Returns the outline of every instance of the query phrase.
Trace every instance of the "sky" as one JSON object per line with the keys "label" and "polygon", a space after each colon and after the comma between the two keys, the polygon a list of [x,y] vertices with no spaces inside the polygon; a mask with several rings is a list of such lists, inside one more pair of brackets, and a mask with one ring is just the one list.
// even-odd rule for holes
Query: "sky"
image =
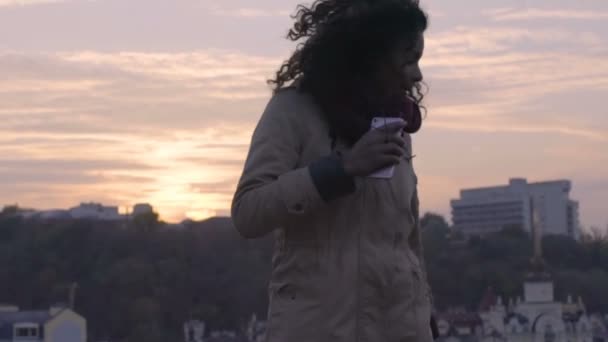
{"label": "sky", "polygon": [[[270,90],[265,82],[294,49],[294,44],[284,39],[298,0],[0,0],[0,206],[11,204],[40,209],[68,208],[90,201],[126,208],[143,201],[152,204],[164,220],[175,222],[187,217],[194,219],[229,215],[230,203],[248,151],[251,134],[269,98]],[[608,116],[606,103],[608,92],[608,0],[425,0],[420,3],[431,14],[426,49],[421,65],[429,90],[425,103],[428,110],[422,131],[413,136],[422,210],[440,213],[450,219],[450,199],[458,198],[460,189],[507,184],[509,178],[522,177],[532,181],[571,179],[573,186],[571,198],[579,200],[582,226],[608,226]]]}

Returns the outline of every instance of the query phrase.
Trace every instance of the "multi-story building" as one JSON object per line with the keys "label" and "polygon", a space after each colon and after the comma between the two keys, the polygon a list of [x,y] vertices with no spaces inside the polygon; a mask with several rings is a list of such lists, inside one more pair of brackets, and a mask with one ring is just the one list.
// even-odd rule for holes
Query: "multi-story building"
{"label": "multi-story building", "polygon": [[119,220],[123,218],[119,213],[118,207],[114,206],[105,206],[101,204],[97,203],[82,203],[77,207],[69,209],[70,216],[77,219],[82,218],[86,218],[104,220]]}
{"label": "multi-story building", "polygon": [[461,190],[459,199],[451,200],[452,214],[452,219],[455,229],[460,231],[467,235],[482,235],[499,231],[508,227],[518,227],[528,232],[532,230],[531,226],[535,223],[544,234],[558,234],[565,235],[578,239],[580,233],[579,222],[578,202],[569,198],[572,183],[568,180],[528,183],[526,179],[515,178],[510,180],[508,185]]}
{"label": "multi-story building", "polygon": [[500,297],[488,292],[482,298],[485,305],[481,306],[479,312],[469,312],[465,310],[451,310],[438,315],[439,342],[546,342],[600,342],[608,341],[606,326],[608,319],[600,314],[587,314],[583,301],[579,298],[575,303],[569,295],[566,303],[558,302],[552,296],[553,282],[525,284],[525,298],[510,299],[506,304]]}

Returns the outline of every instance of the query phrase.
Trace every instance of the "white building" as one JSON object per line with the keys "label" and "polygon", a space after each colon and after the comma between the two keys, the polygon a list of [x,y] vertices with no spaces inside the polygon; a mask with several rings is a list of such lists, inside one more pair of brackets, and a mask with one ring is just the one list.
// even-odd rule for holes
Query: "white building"
{"label": "white building", "polygon": [[[37,212],[34,214],[29,213],[29,217],[35,217],[44,220],[64,219],[68,219],[71,217],[69,211],[60,209],[55,209],[53,210],[46,210]],[[27,215],[23,217],[28,217],[28,215]]]}
{"label": "white building", "polygon": [[486,293],[480,312],[475,313],[462,311],[452,311],[439,315],[438,324],[440,335],[438,341],[443,342],[559,342],[604,342],[608,341],[606,326],[606,319],[600,315],[588,315],[581,299],[575,304],[569,296],[566,304],[553,300],[553,283],[549,280],[528,280],[524,286],[524,298],[511,299],[506,303],[491,293]]}
{"label": "white building", "polygon": [[522,342],[526,341],[547,342],[584,342],[605,341],[606,335],[606,327],[603,317],[596,315],[588,315],[581,299],[574,305],[570,296],[566,304],[556,301],[553,297],[553,282],[549,279],[528,280],[524,286],[524,299],[510,300],[508,304],[504,306],[500,298],[485,311],[479,313],[483,323],[483,336],[479,341],[503,341]]}
{"label": "white building", "polygon": [[120,220],[124,217],[120,215],[118,207],[114,206],[105,206],[100,203],[82,203],[77,207],[69,209],[70,217],[77,219],[86,218],[102,220]]}
{"label": "white building", "polygon": [[140,214],[152,213],[153,212],[153,208],[150,204],[144,203],[141,203],[134,205],[132,215],[134,217]]}
{"label": "white building", "polygon": [[447,342],[488,342],[493,341],[516,342],[608,342],[608,333],[606,327],[608,320],[600,315],[588,315],[581,297],[575,305],[570,295],[565,304],[555,300],[554,295],[554,284],[550,275],[547,271],[542,255],[542,233],[538,225],[538,216],[533,222],[532,227],[534,246],[534,254],[527,277],[523,285],[524,298],[509,299],[506,303],[490,289],[484,295],[477,313],[463,312],[449,312],[438,317],[438,326],[441,337],[438,341]]}
{"label": "white building", "polygon": [[205,330],[205,323],[202,321],[196,319],[192,319],[184,323],[184,332],[185,342],[204,342]]}
{"label": "white building", "polygon": [[247,328],[247,337],[250,342],[262,342],[266,340],[267,322],[263,320],[261,321],[257,319],[257,315],[254,313],[251,318]]}
{"label": "white building", "polygon": [[9,305],[0,305],[0,342],[14,342],[18,341],[39,342],[87,342],[87,333],[86,320],[75,312],[65,307],[52,307],[48,310],[32,311],[20,311],[18,307]]}
{"label": "white building", "polygon": [[480,235],[497,232],[506,227],[513,226],[520,227],[529,233],[535,220],[544,234],[558,234],[565,235],[578,239],[580,233],[578,203],[570,199],[571,182],[566,180],[532,183],[528,183],[526,179],[515,178],[510,180],[509,185],[461,190],[459,199],[451,200],[452,214],[452,219],[455,229],[462,231],[465,235]]}

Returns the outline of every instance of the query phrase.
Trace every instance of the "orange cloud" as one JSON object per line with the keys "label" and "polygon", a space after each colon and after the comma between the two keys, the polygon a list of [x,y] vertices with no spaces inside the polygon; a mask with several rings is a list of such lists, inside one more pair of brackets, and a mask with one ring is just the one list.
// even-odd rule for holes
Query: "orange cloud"
{"label": "orange cloud", "polygon": [[[198,218],[226,212],[243,165],[253,129],[271,93],[265,83],[280,64],[284,56],[265,57],[220,50],[205,50],[179,53],[161,53],[77,51],[53,53],[0,53],[0,73],[8,80],[0,85],[0,118],[0,154],[7,160],[20,158],[43,162],[48,159],[63,160],[72,172],[62,181],[59,166],[50,172],[57,182],[2,184],[4,197],[43,208],[45,203],[67,208],[81,201],[96,200],[123,206],[143,201],[152,203],[165,219],[175,221],[187,216]],[[588,92],[608,89],[608,65],[600,50],[602,39],[593,33],[580,41],[576,32],[545,29],[531,32],[525,29],[462,27],[428,35],[428,51],[423,60],[424,73],[432,88],[427,100],[429,114],[421,137],[429,142],[417,159],[424,210],[439,208],[447,214],[447,199],[455,194],[460,186],[474,186],[478,183],[505,182],[511,169],[498,172],[495,154],[513,161],[515,157],[496,146],[485,148],[476,141],[486,133],[505,133],[517,140],[541,141],[554,151],[566,146],[584,146],[597,154],[607,139],[604,128],[608,126],[601,107],[589,103],[577,116],[553,103]],[[559,156],[547,153],[542,165],[537,165],[539,149],[519,145],[515,172],[540,178],[570,172],[574,166],[565,166]],[[443,177],[446,159],[463,152],[450,145],[446,156],[434,148],[457,136],[469,144],[464,146],[470,155],[450,164],[452,175]],[[31,169],[30,179],[39,178],[44,167],[12,163],[7,174],[18,178],[20,170]],[[537,45],[547,41],[568,46],[567,50],[527,49],[517,48],[522,43]],[[577,168],[604,171],[579,158]],[[36,69],[31,69],[31,59],[36,62]]]}
{"label": "orange cloud", "polygon": [[567,19],[590,20],[599,20],[608,18],[608,12],[598,11],[592,11],[569,9],[551,9],[529,8],[522,9],[508,8],[500,8],[498,9],[487,10],[483,12],[496,21],[516,21],[525,20],[548,19]]}

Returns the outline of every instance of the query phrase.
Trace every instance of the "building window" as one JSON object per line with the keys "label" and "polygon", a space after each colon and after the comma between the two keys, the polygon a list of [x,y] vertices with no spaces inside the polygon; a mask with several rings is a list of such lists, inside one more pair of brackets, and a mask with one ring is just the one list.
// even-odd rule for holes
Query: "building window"
{"label": "building window", "polygon": [[34,327],[18,327],[20,328],[16,328],[15,335],[15,337],[22,338],[27,338],[38,337],[38,328]]}

